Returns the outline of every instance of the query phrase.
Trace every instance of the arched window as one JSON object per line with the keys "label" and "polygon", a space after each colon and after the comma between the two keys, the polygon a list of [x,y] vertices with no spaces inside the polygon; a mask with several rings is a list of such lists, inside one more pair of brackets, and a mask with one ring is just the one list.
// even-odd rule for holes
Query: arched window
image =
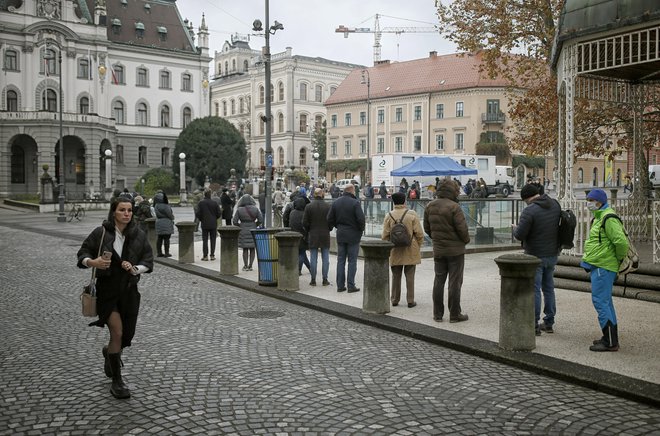
{"label": "arched window", "polygon": [[230,100],[230,105],[231,115],[234,115],[235,113],[235,100],[233,99]]}
{"label": "arched window", "polygon": [[57,96],[54,90],[48,88],[43,94],[42,106],[43,110],[50,112],[57,112]]}
{"label": "arched window", "polygon": [[284,86],[282,82],[279,82],[278,85],[278,97],[279,101],[283,101],[284,99]]}
{"label": "arched window", "polygon": [[582,168],[580,168],[578,169],[577,178],[577,183],[584,183],[584,172]]}
{"label": "arched window", "polygon": [[299,165],[300,167],[304,167],[307,166],[307,151],[305,148],[301,148],[299,154]]}
{"label": "arched window", "polygon": [[305,83],[300,83],[300,100],[307,100],[307,84]]}
{"label": "arched window", "polygon": [[300,114],[299,119],[299,131],[302,133],[307,133],[307,115],[305,114]]}
{"label": "arched window", "polygon": [[89,98],[87,97],[82,97],[80,98],[79,107],[79,113],[82,114],[89,114]]}
{"label": "arched window", "polygon": [[53,49],[44,49],[42,53],[42,60],[41,73],[47,76],[54,75],[58,75],[57,66],[57,52]]}
{"label": "arched window", "polygon": [[182,127],[184,128],[188,126],[192,120],[192,112],[190,108],[187,107],[183,109],[183,118]]}
{"label": "arched window", "polygon": [[244,101],[242,97],[240,97],[239,100],[239,113],[242,114],[244,110]]}
{"label": "arched window", "polygon": [[225,71],[225,75],[229,74],[229,72],[228,61],[225,61],[224,66]]}
{"label": "arched window", "polygon": [[323,100],[323,88],[321,84],[315,86],[315,101],[318,102],[322,102]]}
{"label": "arched window", "polygon": [[278,132],[280,133],[284,132],[284,116],[281,112],[278,116]]}
{"label": "arched window", "polygon": [[217,65],[217,75],[222,75],[222,63],[219,62]]}
{"label": "arched window", "polygon": [[278,166],[283,167],[284,165],[284,149],[281,147],[279,147],[278,150]]}
{"label": "arched window", "polygon": [[113,106],[113,111],[116,124],[124,124],[125,122],[124,110],[124,106],[122,102],[120,101],[115,101],[114,105]]}
{"label": "arched window", "polygon": [[163,70],[161,71],[160,72],[160,79],[159,88],[164,89],[171,89],[171,85],[170,74],[168,71]]}
{"label": "arched window", "polygon": [[272,83],[270,85],[270,99],[272,103],[274,100],[274,93],[275,89]]}
{"label": "arched window", "polygon": [[248,60],[244,60],[243,65],[243,71],[246,72],[248,71],[249,64]]}
{"label": "arched window", "polygon": [[215,115],[219,117],[220,116],[219,107],[219,103],[216,102],[215,105]]}
{"label": "arched window", "polygon": [[232,72],[236,72],[236,60],[234,59],[232,59]]}
{"label": "arched window", "polygon": [[18,96],[16,92],[17,91],[9,90],[6,95],[6,107],[7,111],[13,112],[17,112],[18,110]]}
{"label": "arched window", "polygon": [[136,124],[139,125],[146,126],[148,125],[147,118],[148,113],[147,112],[147,107],[145,103],[139,103],[137,106],[137,117]]}
{"label": "arched window", "polygon": [[265,87],[262,85],[260,85],[259,88],[259,104],[264,104],[265,100]]}
{"label": "arched window", "polygon": [[15,145],[13,145],[11,149],[11,183],[18,183],[20,184],[25,183],[25,154],[23,148]]}
{"label": "arched window", "polygon": [[170,127],[170,110],[169,106],[165,105],[163,105],[161,109],[160,116],[160,127]]}
{"label": "arched window", "polygon": [[86,58],[80,58],[78,62],[78,72],[77,78],[84,79],[90,79],[90,69],[89,60]]}
{"label": "arched window", "polygon": [[323,117],[322,115],[318,115],[316,116],[315,117],[315,127],[314,125],[315,130],[320,130],[323,126]]}
{"label": "arched window", "polygon": [[226,101],[222,101],[223,115],[225,117],[226,117],[228,113],[227,108],[227,103]]}

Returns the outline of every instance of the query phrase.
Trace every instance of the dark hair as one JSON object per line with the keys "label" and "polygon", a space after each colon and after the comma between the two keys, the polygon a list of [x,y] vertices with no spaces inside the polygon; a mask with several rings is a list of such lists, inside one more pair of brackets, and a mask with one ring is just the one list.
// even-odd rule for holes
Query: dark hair
{"label": "dark hair", "polygon": [[204,192],[204,196],[206,199],[210,199],[211,197],[211,191],[210,189],[206,189]]}
{"label": "dark hair", "polygon": [[404,204],[405,202],[405,198],[406,198],[405,194],[400,192],[396,192],[391,195],[392,200],[393,204],[398,205]]}
{"label": "dark hair", "polygon": [[108,216],[108,221],[114,224],[114,213],[116,212],[117,208],[120,203],[131,203],[131,208],[134,209],[134,203],[133,199],[128,196],[124,195],[120,195],[111,199],[110,206],[110,210]]}

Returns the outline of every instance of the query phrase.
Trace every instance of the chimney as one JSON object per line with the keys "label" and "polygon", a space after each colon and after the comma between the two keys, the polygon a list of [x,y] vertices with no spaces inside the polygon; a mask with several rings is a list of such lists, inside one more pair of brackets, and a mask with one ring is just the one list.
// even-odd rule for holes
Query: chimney
{"label": "chimney", "polygon": [[433,50],[435,51],[430,51],[429,53],[429,57],[432,58],[438,57],[437,56],[437,51]]}

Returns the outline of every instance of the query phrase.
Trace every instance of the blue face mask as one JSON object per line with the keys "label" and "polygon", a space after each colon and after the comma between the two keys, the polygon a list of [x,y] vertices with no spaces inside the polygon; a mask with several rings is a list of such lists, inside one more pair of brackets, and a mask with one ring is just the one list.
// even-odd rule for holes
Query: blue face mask
{"label": "blue face mask", "polygon": [[588,210],[593,211],[595,211],[599,209],[596,202],[593,202],[589,201],[588,203],[587,201],[587,206]]}

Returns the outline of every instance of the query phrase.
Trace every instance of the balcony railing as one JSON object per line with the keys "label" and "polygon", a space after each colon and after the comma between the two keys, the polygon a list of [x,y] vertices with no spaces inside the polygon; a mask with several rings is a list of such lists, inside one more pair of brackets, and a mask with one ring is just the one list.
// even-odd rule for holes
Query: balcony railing
{"label": "balcony railing", "polygon": [[[21,111],[19,112],[0,112],[0,120],[9,122],[14,121],[29,121],[52,122],[59,121],[59,112],[39,111]],[[94,114],[62,113],[62,122],[69,124],[85,124],[92,123],[107,127],[115,127],[115,120],[111,118],[107,118]]]}
{"label": "balcony railing", "polygon": [[501,112],[498,113],[482,113],[482,123],[504,124],[505,120],[505,114]]}

